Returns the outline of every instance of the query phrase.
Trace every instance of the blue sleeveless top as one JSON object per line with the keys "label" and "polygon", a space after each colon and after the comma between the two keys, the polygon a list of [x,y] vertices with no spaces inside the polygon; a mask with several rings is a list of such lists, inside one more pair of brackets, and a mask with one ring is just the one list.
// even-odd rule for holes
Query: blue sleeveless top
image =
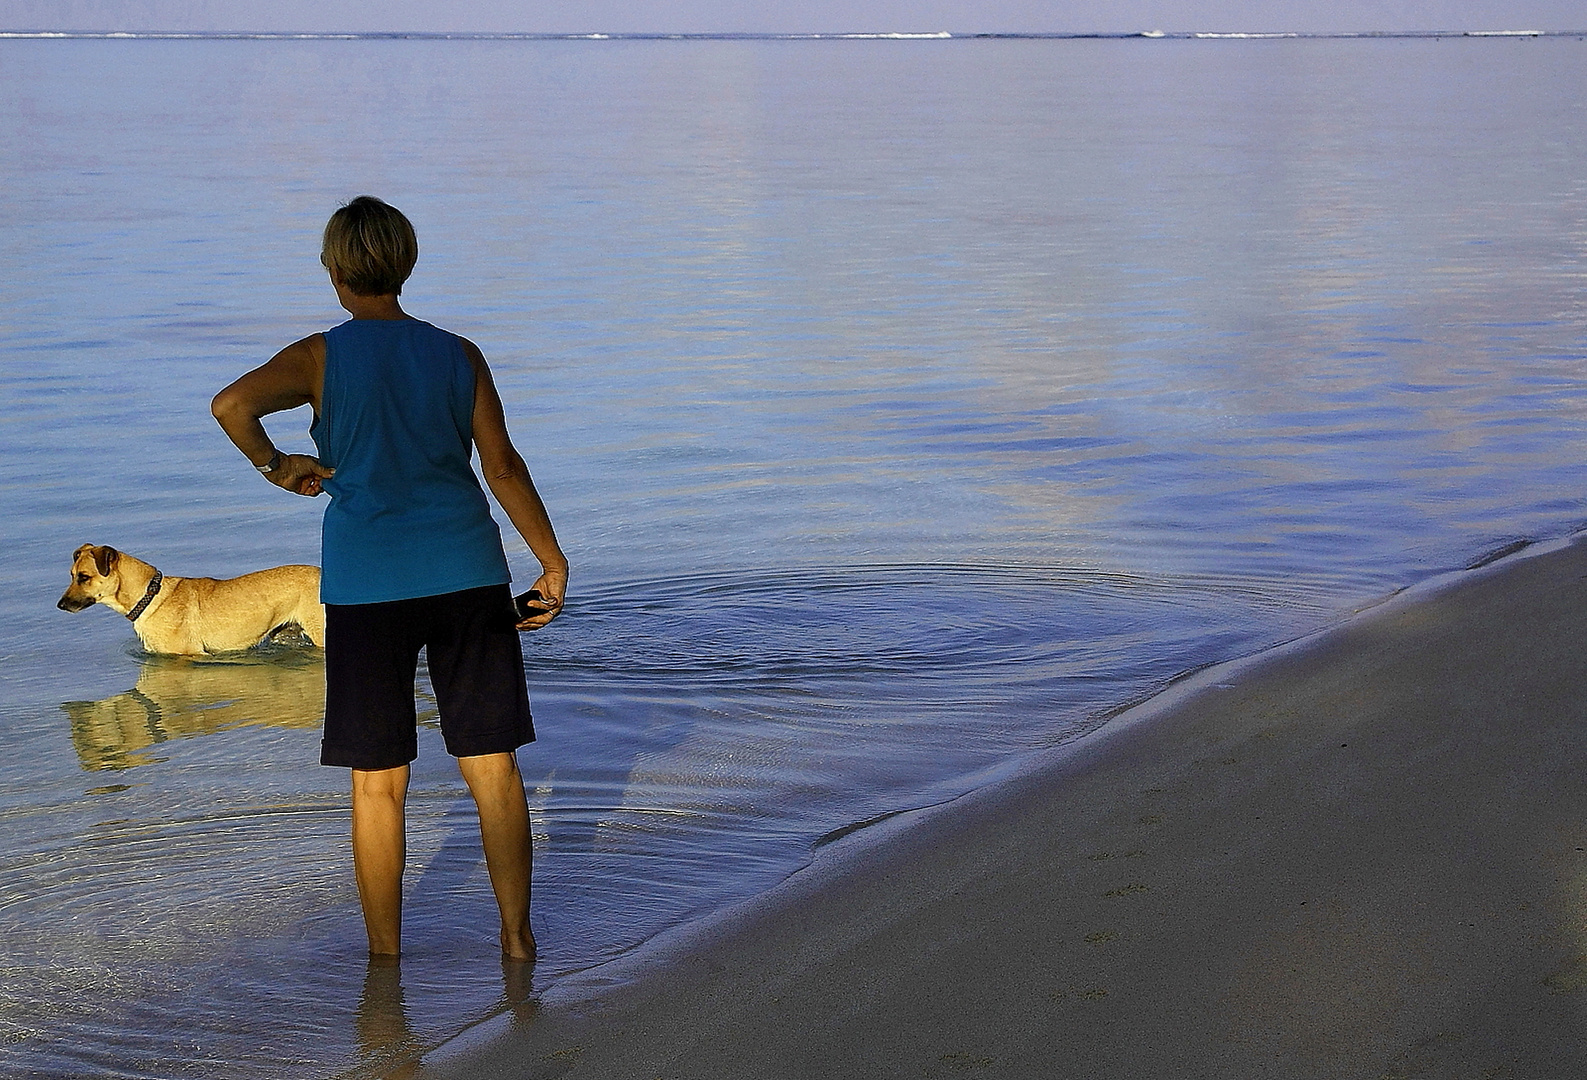
{"label": "blue sleeveless top", "polygon": [[321,601],[330,604],[365,604],[435,595],[511,581],[499,532],[471,463],[475,373],[458,337],[422,321],[353,319],[327,331],[324,380],[318,417],[309,429],[323,463],[337,471],[323,486],[332,499],[323,519]]}

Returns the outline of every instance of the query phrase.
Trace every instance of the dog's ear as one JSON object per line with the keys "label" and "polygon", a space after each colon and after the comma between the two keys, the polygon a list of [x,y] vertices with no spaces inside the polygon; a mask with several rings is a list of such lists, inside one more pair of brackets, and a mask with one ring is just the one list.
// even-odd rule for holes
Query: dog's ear
{"label": "dog's ear", "polygon": [[100,576],[108,576],[116,566],[120,553],[112,547],[106,546],[101,546],[93,549],[93,554],[98,572]]}

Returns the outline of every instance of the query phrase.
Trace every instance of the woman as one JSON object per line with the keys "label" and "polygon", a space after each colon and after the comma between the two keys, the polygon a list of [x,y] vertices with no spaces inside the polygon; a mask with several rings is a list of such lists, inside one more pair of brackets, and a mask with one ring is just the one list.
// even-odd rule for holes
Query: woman
{"label": "woman", "polygon": [[[350,321],[294,343],[217,394],[211,411],[231,440],[272,483],[303,496],[331,495],[323,525],[321,598],[326,606],[326,714],[321,763],[351,768],[354,867],[372,956],[399,954],[405,841],[404,810],[410,763],[416,756],[414,681],[419,650],[425,646],[444,736],[478,808],[487,868],[501,914],[503,953],[525,961],[536,955],[529,919],[531,844],[526,798],[514,751],[534,739],[517,631],[544,627],[562,608],[569,568],[526,466],[510,441],[501,403],[484,358],[472,343],[405,314],[398,298],[419,254],[412,226],[400,210],[364,195],[335,212],[326,226],[321,259]],[[500,534],[471,465],[473,448],[491,492],[541,564],[538,608],[521,621],[513,608]],[[259,418],[308,403],[319,458],[277,451]]]}

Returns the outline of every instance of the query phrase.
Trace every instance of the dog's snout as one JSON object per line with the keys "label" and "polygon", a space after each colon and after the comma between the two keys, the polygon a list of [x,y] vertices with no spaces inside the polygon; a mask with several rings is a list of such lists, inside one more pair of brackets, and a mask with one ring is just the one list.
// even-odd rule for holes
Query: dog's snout
{"label": "dog's snout", "polygon": [[58,609],[68,612],[77,612],[94,603],[93,599],[74,597],[69,593],[62,596],[57,605]]}

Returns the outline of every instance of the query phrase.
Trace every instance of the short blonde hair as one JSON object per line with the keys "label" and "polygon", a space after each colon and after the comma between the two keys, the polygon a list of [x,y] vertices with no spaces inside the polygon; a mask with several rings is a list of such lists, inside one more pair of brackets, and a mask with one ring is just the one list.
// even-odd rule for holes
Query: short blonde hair
{"label": "short blonde hair", "polygon": [[402,212],[375,197],[364,195],[356,198],[336,211],[326,225],[323,236],[321,261],[355,294],[362,296],[400,295],[402,286],[411,273],[418,257],[418,246],[413,226]]}

